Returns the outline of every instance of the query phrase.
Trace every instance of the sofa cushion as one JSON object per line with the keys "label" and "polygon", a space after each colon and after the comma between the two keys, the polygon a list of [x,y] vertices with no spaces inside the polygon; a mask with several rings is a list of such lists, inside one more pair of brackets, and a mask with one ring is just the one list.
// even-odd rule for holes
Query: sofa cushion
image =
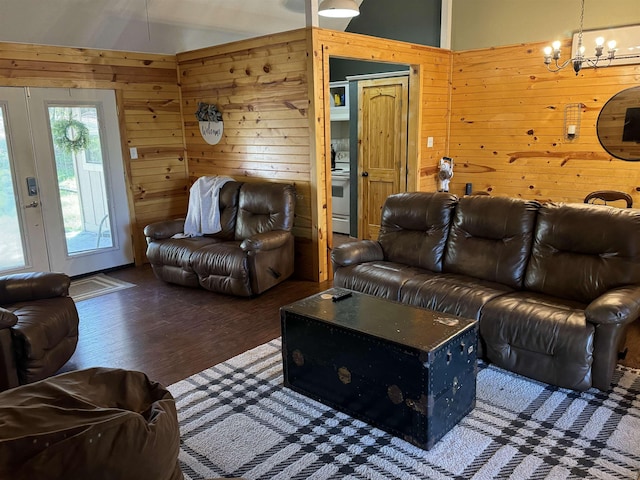
{"label": "sofa cushion", "polygon": [[240,247],[240,241],[234,242],[225,242],[213,244],[202,248],[193,253],[191,260],[193,269],[198,276],[199,284],[204,288],[211,291],[242,296],[250,296],[252,293],[247,255]]}
{"label": "sofa cushion", "polygon": [[381,227],[378,240],[384,252],[385,260],[397,263],[410,265],[436,272],[441,272],[445,245],[453,211],[456,205],[456,196],[446,193],[412,192],[414,193],[402,193],[389,196],[384,203],[381,220]]}
{"label": "sofa cushion", "polygon": [[522,288],[527,263],[531,250],[531,246],[537,211],[539,207],[538,202],[504,197],[476,196],[468,196],[460,199],[453,218],[445,255],[443,268],[444,272],[461,274],[507,285],[513,288]]}
{"label": "sofa cushion", "polygon": [[188,272],[192,272],[191,261],[191,256],[194,252],[203,247],[214,243],[218,243],[222,240],[212,237],[190,237],[186,238],[171,238],[152,241],[147,248],[147,258],[152,265],[158,265],[179,267]]}
{"label": "sofa cushion", "polygon": [[240,189],[235,236],[237,240],[245,239],[259,233],[275,230],[291,231],[294,219],[295,199],[295,190],[294,185],[274,183],[244,183]]}
{"label": "sofa cushion", "polygon": [[491,299],[513,290],[504,285],[455,274],[420,274],[406,281],[401,289],[399,300],[404,303],[437,311],[477,320],[484,305]]}
{"label": "sofa cushion", "polygon": [[547,203],[539,211],[532,251],[532,256],[526,272],[525,285],[528,290],[588,303],[607,291],[620,286],[640,283],[640,211],[633,209],[624,209],[600,205]]}
{"label": "sofa cushion", "polygon": [[592,386],[592,367],[595,328],[593,324],[587,322],[584,315],[583,304],[530,292],[514,292],[490,300],[483,308],[480,315],[479,329],[485,355],[490,361],[503,368],[549,383],[563,387],[579,390],[585,390]]}
{"label": "sofa cushion", "polygon": [[400,288],[411,278],[424,272],[423,270],[398,263],[382,261],[374,261],[340,268],[335,272],[333,285],[337,287],[341,287],[392,300],[399,300]]}
{"label": "sofa cushion", "polygon": [[239,191],[242,185],[242,182],[226,182],[220,190],[218,199],[220,215],[220,221],[221,231],[214,234],[207,235],[222,240],[233,240],[235,235],[236,220],[238,209],[239,195]]}

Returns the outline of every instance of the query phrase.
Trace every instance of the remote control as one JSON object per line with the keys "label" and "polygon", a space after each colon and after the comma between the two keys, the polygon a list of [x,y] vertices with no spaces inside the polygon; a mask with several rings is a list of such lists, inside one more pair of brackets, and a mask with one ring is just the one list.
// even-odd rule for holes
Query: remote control
{"label": "remote control", "polygon": [[340,292],[333,294],[332,299],[333,303],[341,300],[352,296],[352,292],[348,291],[342,291],[344,292]]}

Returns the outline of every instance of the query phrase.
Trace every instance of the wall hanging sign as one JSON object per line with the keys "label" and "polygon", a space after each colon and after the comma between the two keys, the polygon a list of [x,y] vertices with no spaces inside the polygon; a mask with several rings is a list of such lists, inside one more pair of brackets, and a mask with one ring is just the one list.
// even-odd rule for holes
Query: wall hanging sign
{"label": "wall hanging sign", "polygon": [[198,119],[200,132],[203,138],[208,144],[213,145],[218,144],[222,137],[223,131],[223,126],[222,115],[214,104],[209,104],[202,102],[198,102],[198,109],[195,114],[197,119]]}

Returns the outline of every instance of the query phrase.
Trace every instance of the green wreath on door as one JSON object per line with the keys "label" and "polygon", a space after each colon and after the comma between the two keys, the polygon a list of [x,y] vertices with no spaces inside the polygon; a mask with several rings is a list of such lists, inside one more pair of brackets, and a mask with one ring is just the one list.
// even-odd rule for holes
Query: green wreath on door
{"label": "green wreath on door", "polygon": [[56,120],[53,124],[52,131],[55,144],[67,152],[76,153],[87,148],[89,141],[89,130],[85,124],[78,120],[70,119]]}

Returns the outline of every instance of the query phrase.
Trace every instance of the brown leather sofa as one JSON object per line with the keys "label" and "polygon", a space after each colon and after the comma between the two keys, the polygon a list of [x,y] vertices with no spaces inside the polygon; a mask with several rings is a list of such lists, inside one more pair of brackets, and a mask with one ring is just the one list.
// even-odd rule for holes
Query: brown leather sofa
{"label": "brown leather sofa", "polygon": [[292,233],[296,196],[294,185],[262,182],[256,183],[228,182],[221,189],[219,195],[220,219],[222,230],[216,234],[187,238],[172,238],[184,231],[184,219],[158,222],[146,226],[144,230],[147,241],[147,257],[156,276],[164,281],[191,287],[201,287],[215,292],[240,296],[251,296],[259,294],[288,278],[294,272],[294,237]]}
{"label": "brown leather sofa", "polygon": [[33,273],[8,275],[0,277],[0,391],[41,380],[54,374],[71,358],[77,346],[79,317],[74,301],[68,295],[70,277],[60,273],[37,272]]}
{"label": "brown leather sofa", "polygon": [[640,211],[598,205],[543,203],[502,197],[472,196],[460,198],[450,194],[421,192],[390,195],[383,208],[378,241],[367,240],[341,245],[333,250],[334,285],[422,307],[479,320],[479,344],[481,356],[501,367],[543,382],[577,390],[593,387],[608,391],[628,324],[640,316]]}

